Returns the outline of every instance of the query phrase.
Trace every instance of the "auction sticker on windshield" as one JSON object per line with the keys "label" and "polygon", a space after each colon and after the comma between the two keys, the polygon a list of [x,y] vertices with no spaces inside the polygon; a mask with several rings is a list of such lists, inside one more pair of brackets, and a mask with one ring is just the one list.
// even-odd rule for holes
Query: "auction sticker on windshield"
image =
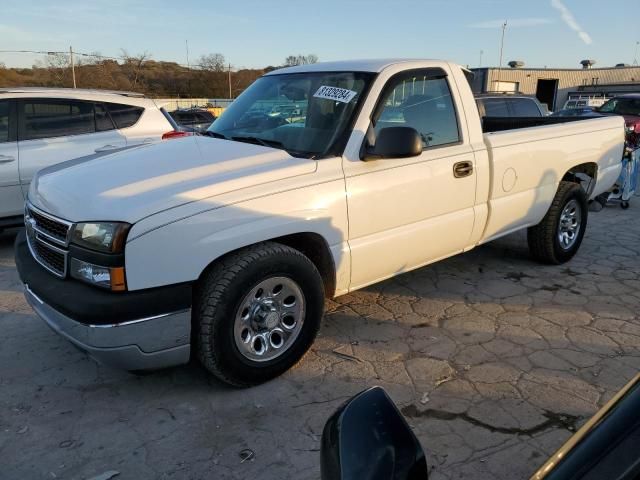
{"label": "auction sticker on windshield", "polygon": [[348,103],[356,96],[357,92],[350,90],[336,87],[326,86],[321,86],[316,92],[313,96],[317,98],[321,98],[346,103]]}

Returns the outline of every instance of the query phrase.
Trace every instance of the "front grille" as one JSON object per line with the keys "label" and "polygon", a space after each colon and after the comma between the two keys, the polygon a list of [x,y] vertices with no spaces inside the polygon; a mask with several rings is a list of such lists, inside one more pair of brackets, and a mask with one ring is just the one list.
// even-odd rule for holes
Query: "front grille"
{"label": "front grille", "polygon": [[59,222],[55,221],[40,214],[29,208],[29,215],[36,221],[36,227],[45,233],[61,241],[66,242],[68,230],[68,226]]}
{"label": "front grille", "polygon": [[37,239],[32,246],[35,257],[39,262],[56,274],[60,276],[65,276],[66,256],[65,254],[53,249],[52,247],[41,240]]}
{"label": "front grille", "polygon": [[27,214],[32,220],[32,225],[35,230],[49,237],[57,243],[67,245],[67,238],[71,225],[69,222],[64,221],[52,218],[51,216],[38,211],[29,205],[27,208]]}
{"label": "front grille", "polygon": [[36,261],[53,274],[59,277],[64,278],[67,272],[67,250],[69,233],[72,226],[70,222],[56,218],[28,204],[25,214],[25,222],[28,244],[31,252]]}

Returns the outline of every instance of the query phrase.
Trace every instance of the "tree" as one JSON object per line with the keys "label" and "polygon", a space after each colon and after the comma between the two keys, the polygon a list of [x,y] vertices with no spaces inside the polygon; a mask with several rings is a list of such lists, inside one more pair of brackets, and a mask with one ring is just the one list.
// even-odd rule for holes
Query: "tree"
{"label": "tree", "polygon": [[318,56],[314,54],[310,54],[306,55],[299,54],[297,55],[291,55],[285,58],[285,66],[293,66],[307,64],[313,64],[318,62]]}
{"label": "tree", "polygon": [[36,69],[42,69],[46,71],[46,77],[48,77],[45,86],[64,87],[66,83],[65,80],[69,75],[70,63],[70,59],[68,55],[59,53],[49,53],[44,59],[44,61],[37,60],[33,66]]}
{"label": "tree", "polygon": [[215,72],[220,72],[224,71],[225,67],[225,58],[223,54],[217,53],[213,53],[211,54],[203,55],[199,58],[198,65],[202,69],[206,71]]}
{"label": "tree", "polygon": [[128,54],[127,50],[123,49],[121,51],[124,64],[123,66],[131,85],[131,88],[134,89],[138,86],[141,72],[146,61],[147,61],[151,58],[151,54],[146,51],[140,54],[133,56]]}

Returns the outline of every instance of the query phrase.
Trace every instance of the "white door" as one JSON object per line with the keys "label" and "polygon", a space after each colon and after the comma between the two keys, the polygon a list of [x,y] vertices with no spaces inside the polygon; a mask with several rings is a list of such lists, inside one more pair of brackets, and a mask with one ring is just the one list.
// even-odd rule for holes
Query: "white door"
{"label": "white door", "polygon": [[385,127],[403,126],[415,128],[423,139],[423,151],[421,155],[409,158],[388,158],[368,161],[348,160],[344,161],[349,217],[349,240],[352,256],[352,271],[351,288],[358,288],[462,251],[468,245],[474,222],[474,206],[476,190],[474,155],[470,145],[460,132],[455,106],[446,77],[434,77],[431,70],[405,72],[391,78],[385,88],[372,120],[376,134]]}
{"label": "white door", "polygon": [[24,198],[20,187],[18,163],[18,150],[16,138],[16,120],[14,102],[7,100],[2,100],[0,103],[0,223],[7,217],[21,215],[23,211],[23,206]]}
{"label": "white door", "polygon": [[19,105],[19,140],[18,145],[20,152],[20,180],[25,196],[28,191],[30,181],[36,172],[46,167],[75,158],[117,149],[126,146],[126,140],[116,129],[102,105],[86,101],[55,99],[30,99],[22,101]]}

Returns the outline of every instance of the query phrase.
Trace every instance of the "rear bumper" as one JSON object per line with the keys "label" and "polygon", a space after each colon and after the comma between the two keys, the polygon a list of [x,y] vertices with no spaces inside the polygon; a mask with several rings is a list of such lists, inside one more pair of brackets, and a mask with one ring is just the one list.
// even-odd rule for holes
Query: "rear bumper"
{"label": "rear bumper", "polygon": [[119,323],[95,325],[79,323],[54,309],[43,301],[25,283],[25,297],[39,317],[43,319],[49,327],[101,363],[126,370],[146,370],[163,368],[188,363],[190,355],[190,309]]}

